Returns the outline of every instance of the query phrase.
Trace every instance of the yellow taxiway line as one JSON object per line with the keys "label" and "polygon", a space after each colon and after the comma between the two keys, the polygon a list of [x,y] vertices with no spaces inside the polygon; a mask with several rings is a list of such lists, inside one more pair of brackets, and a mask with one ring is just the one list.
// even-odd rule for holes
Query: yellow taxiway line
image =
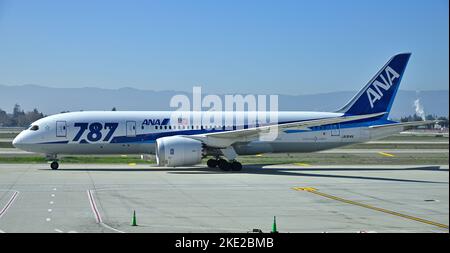
{"label": "yellow taxiway line", "polygon": [[395,155],[383,152],[378,152],[378,154],[389,157],[395,157]]}
{"label": "yellow taxiway line", "polygon": [[358,206],[366,208],[373,210],[382,212],[400,217],[408,219],[427,224],[435,226],[442,228],[449,229],[449,226],[444,224],[439,223],[423,219],[408,215],[389,210],[361,203],[358,202],[345,199],[339,197],[324,193],[320,192],[316,189],[311,187],[295,187],[292,189],[299,191],[304,191],[308,192],[341,202]]}

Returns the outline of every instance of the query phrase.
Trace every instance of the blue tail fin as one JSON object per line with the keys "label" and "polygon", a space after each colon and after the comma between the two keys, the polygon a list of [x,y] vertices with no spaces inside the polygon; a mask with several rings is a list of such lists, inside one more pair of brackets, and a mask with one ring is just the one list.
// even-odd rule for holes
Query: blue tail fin
{"label": "blue tail fin", "polygon": [[411,54],[412,53],[401,53],[403,54],[398,54],[391,58],[381,70],[343,107],[337,112],[353,115],[359,115],[386,112],[383,118],[387,118],[389,112],[400,84],[402,77]]}

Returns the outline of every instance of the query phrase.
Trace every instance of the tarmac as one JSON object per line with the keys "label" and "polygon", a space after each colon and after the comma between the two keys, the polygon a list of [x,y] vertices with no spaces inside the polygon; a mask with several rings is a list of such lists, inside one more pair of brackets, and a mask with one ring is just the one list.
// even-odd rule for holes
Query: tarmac
{"label": "tarmac", "polygon": [[[333,149],[320,151],[316,153],[331,154],[346,154],[350,153],[355,154],[366,154],[383,152],[392,153],[404,153],[411,154],[434,153],[438,153],[442,154],[449,153],[449,149],[364,149],[360,148],[350,149],[351,148],[342,149],[336,148],[338,149]],[[0,155],[7,156],[43,156],[42,154],[25,151],[14,148],[0,148]]]}
{"label": "tarmac", "polygon": [[[71,233],[94,232],[122,233],[145,232],[248,232],[255,228],[270,232],[275,215],[279,232],[331,232],[353,233],[358,232],[427,232],[448,233],[449,215],[449,180],[448,165],[421,165],[375,166],[353,165],[334,166],[282,165],[246,165],[241,172],[225,172],[200,166],[184,168],[163,168],[146,165],[61,164],[59,170],[51,171],[48,164],[0,164],[0,233],[28,232]],[[131,226],[132,212],[136,211],[137,226]]]}

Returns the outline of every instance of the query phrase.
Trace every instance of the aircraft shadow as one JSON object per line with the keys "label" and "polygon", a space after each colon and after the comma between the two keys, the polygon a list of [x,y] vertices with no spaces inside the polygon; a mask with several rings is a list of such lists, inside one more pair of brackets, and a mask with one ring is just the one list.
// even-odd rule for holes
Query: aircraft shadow
{"label": "aircraft shadow", "polygon": [[267,175],[290,176],[296,176],[318,178],[335,178],[352,179],[369,180],[384,181],[399,182],[422,183],[447,184],[449,183],[447,182],[428,181],[382,177],[373,177],[358,175],[351,175],[321,174],[311,173],[312,172],[325,172],[340,171],[344,172],[349,171],[412,171],[448,171],[448,169],[442,169],[438,166],[417,166],[409,168],[357,168],[313,168],[289,168],[279,167],[263,168],[266,164],[253,164],[251,165],[244,165],[242,171],[235,172],[231,171],[225,172],[216,168],[200,167],[176,168],[150,168],[146,169],[138,168],[73,168],[61,169],[57,171],[87,171],[92,172],[96,171],[101,172],[166,172],[169,174],[183,174],[187,175],[212,174],[250,174]]}

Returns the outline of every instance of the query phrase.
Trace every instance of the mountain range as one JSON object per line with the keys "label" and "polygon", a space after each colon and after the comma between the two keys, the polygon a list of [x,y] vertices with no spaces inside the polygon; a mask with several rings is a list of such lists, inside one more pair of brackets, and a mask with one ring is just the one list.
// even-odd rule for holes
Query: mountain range
{"label": "mountain range", "polygon": [[[131,88],[110,89],[86,87],[82,88],[57,88],[34,85],[26,85],[16,86],[0,85],[0,109],[11,113],[13,106],[17,103],[26,111],[37,109],[47,115],[58,113],[64,111],[97,110],[111,110],[114,106],[118,110],[175,110],[169,106],[170,99],[175,95],[184,94],[191,98],[192,94],[186,92],[142,90]],[[448,116],[449,100],[449,90],[414,91],[400,90],[393,105],[390,117],[396,119],[419,112],[422,107],[425,114],[431,114],[441,116]],[[292,111],[296,110],[311,111],[334,111],[342,106],[356,94],[356,90],[304,95],[278,95],[279,110]]]}

